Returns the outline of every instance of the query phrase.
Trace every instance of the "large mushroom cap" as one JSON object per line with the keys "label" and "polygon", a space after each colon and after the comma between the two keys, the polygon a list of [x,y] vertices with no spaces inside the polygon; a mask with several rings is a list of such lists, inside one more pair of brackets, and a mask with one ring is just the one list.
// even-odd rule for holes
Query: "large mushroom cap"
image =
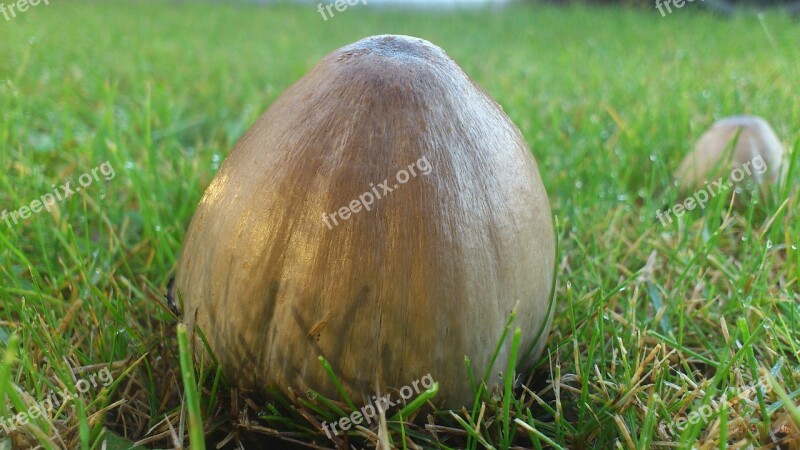
{"label": "large mushroom cap", "polygon": [[711,182],[719,177],[727,178],[734,169],[741,168],[755,184],[763,187],[776,180],[780,174],[780,168],[783,156],[783,148],[771,126],[761,117],[746,115],[728,117],[717,121],[701,136],[692,152],[685,157],[676,173],[679,188],[686,192],[704,187],[707,182]]}
{"label": "large mushroom cap", "polygon": [[[518,364],[527,366],[541,353],[551,319],[555,248],[549,203],[535,162],[522,136],[499,106],[474,84],[441,49],[419,38],[387,35],[367,38],[332,53],[275,101],[239,141],[203,197],[190,226],[178,268],[176,285],[186,323],[200,328],[229,378],[242,387],[263,390],[267,387],[313,389],[333,399],[339,395],[317,358],[324,355],[354,400],[363,401],[381,390],[405,387],[428,373],[439,384],[444,406],[460,407],[473,399],[463,358],[470,357],[477,379],[485,372],[513,307],[519,302],[516,324],[524,331]],[[496,360],[493,375],[507,368],[510,346],[506,344]]]}

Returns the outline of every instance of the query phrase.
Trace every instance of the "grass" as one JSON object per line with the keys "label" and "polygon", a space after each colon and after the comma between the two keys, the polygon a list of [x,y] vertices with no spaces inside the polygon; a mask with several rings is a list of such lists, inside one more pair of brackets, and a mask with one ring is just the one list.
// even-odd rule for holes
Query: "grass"
{"label": "grass", "polygon": [[[774,186],[768,198],[731,209],[723,196],[665,226],[654,217],[657,210],[683,200],[672,186],[672,172],[700,134],[718,117],[746,112],[767,117],[789,149],[798,147],[800,56],[798,24],[776,14],[722,19],[688,6],[662,18],[655,10],[517,5],[500,11],[418,13],[353,7],[324,22],[312,6],[272,6],[175,2],[50,2],[0,24],[0,208],[14,210],[107,162],[115,170],[54,207],[10,227],[0,222],[0,418],[9,419],[34,407],[52,392],[67,392],[76,399],[26,422],[1,442],[20,448],[129,448],[133,441],[150,448],[181,448],[204,432],[209,446],[226,445],[329,448],[393,443],[398,448],[721,448],[730,447],[800,448],[800,241],[797,168],[784,186]],[[231,391],[218,369],[199,363],[187,372],[188,353],[179,351],[175,318],[163,296],[179,254],[184,233],[198,200],[235,141],[276,97],[330,51],[370,34],[413,34],[438,44],[499,102],[522,131],[536,156],[557,219],[560,244],[555,318],[546,353],[521,387],[481,392],[475,409],[452,411],[403,410],[402,418],[328,440],[318,426],[352,410],[346,404],[299,393],[255,400]],[[107,367],[115,381],[81,391],[79,381]]]}

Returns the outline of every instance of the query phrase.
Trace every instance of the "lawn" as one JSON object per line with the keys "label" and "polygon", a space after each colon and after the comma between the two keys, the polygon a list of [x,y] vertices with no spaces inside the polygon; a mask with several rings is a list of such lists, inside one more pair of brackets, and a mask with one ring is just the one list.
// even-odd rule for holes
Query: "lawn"
{"label": "lawn", "polygon": [[[800,146],[800,24],[778,15],[719,18],[690,4],[663,18],[656,10],[522,4],[491,10],[417,12],[354,6],[324,21],[313,4],[272,6],[234,3],[51,1],[0,22],[0,209],[14,211],[47,194],[67,197],[49,209],[0,222],[0,446],[19,448],[128,448],[135,441],[148,448],[188,447],[191,423],[183,393],[197,394],[209,449],[237,430],[227,449],[241,437],[245,448],[334,448],[317,424],[335,419],[341,404],[286,394],[264,399],[239,395],[211,367],[193,372],[194,383],[184,389],[174,315],[164,296],[176,265],[186,229],[201,196],[235,142],[271,102],[329,52],[374,33],[415,35],[437,44],[501,105],[525,136],[538,163],[556,221],[559,244],[555,318],[545,354],[505,405],[500,392],[482,396],[478,407],[451,412],[416,409],[410,423],[388,422],[388,438],[399,448],[726,448],[800,448],[800,223],[798,182],[800,169],[792,168],[789,183],[774,185],[768,197],[731,207],[724,195],[666,225],[655,218],[658,210],[684,200],[673,186],[673,171],[698,137],[719,117],[745,113],[766,117],[789,150]],[[337,444],[373,447],[378,429],[352,433]]]}

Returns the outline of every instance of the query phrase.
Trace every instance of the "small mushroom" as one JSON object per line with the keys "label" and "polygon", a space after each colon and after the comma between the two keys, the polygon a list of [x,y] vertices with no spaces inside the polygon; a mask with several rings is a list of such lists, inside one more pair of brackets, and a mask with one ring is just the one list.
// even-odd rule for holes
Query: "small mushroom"
{"label": "small mushroom", "polygon": [[[332,399],[341,397],[318,358],[327,358],[345,390],[357,401],[369,400],[378,387],[384,392],[410,385],[426,375],[438,382],[441,405],[460,408],[474,398],[463,359],[469,356],[476,379],[486,372],[512,310],[517,306],[516,323],[524,331],[516,366],[529,367],[542,352],[552,318],[555,259],[555,239],[548,199],[536,163],[523,137],[498,104],[473,83],[441,49],[419,38],[387,35],[370,37],[333,52],[276,100],[238,142],[205,193],[188,230],[177,272],[176,287],[185,323],[201,330],[228,378],[241,387],[263,392],[269,388],[314,390]],[[510,358],[510,342],[505,342],[494,364],[489,386],[496,385]]]}
{"label": "small mushroom", "polygon": [[709,130],[701,136],[694,150],[684,158],[676,174],[679,189],[684,192],[702,189],[705,185],[721,178],[729,178],[733,183],[746,182],[748,178],[757,186],[763,189],[779,178],[784,151],[780,142],[770,125],[761,117],[746,115],[728,117],[715,122]]}

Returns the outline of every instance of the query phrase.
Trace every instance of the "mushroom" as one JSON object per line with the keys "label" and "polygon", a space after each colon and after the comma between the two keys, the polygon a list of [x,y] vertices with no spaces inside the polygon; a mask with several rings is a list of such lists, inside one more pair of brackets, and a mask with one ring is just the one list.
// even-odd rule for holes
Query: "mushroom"
{"label": "mushroom", "polygon": [[[477,379],[486,371],[512,311],[517,306],[515,323],[523,332],[516,367],[528,369],[542,352],[552,319],[555,260],[555,238],[548,198],[535,161],[519,130],[496,104],[441,49],[424,40],[405,36],[372,36],[333,52],[276,100],[238,142],[205,193],[190,224],[178,266],[175,287],[185,323],[200,330],[229,380],[242,388],[264,393],[268,388],[314,390],[330,398],[341,398],[318,357],[326,357],[347,394],[359,402],[381,391],[406,386],[427,374],[440,384],[438,398],[445,407],[460,407],[474,400],[463,358],[469,357]],[[506,341],[493,365],[490,389],[510,362],[510,344]]]}
{"label": "mushroom", "polygon": [[709,130],[701,136],[694,150],[684,158],[676,174],[679,190],[686,192],[704,188],[705,184],[710,183],[719,177],[730,178],[733,183],[745,182],[749,179],[762,189],[778,179],[783,155],[783,148],[772,128],[763,118],[749,115],[742,115],[729,117],[716,121]]}

